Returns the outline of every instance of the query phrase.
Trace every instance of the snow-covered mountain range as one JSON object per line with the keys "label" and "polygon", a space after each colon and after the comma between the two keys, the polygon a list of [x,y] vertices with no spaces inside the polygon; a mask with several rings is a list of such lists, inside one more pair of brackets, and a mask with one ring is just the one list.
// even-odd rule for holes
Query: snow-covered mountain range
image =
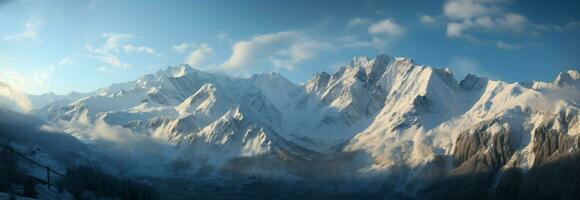
{"label": "snow-covered mountain range", "polygon": [[[161,175],[176,172],[209,176],[226,172],[245,174],[264,174],[302,179],[330,177],[342,177],[355,180],[372,177],[388,177],[395,168],[403,165],[411,169],[399,189],[417,191],[417,187],[406,187],[440,170],[439,178],[452,174],[460,174],[516,168],[527,169],[578,151],[580,147],[580,72],[576,69],[559,73],[553,82],[536,81],[512,83],[480,77],[470,74],[458,82],[450,70],[417,64],[408,58],[379,55],[375,58],[357,57],[331,74],[322,71],[304,83],[296,84],[276,73],[262,74],[241,78],[197,70],[187,65],[174,67],[141,77],[134,81],[116,84],[85,94],[31,96],[26,111],[48,122],[56,128],[64,131],[87,143],[103,140],[139,148],[155,143],[163,146],[163,150],[153,153],[163,161],[137,166],[135,173],[146,173],[154,168]],[[6,95],[2,102],[8,102],[21,96]]]}

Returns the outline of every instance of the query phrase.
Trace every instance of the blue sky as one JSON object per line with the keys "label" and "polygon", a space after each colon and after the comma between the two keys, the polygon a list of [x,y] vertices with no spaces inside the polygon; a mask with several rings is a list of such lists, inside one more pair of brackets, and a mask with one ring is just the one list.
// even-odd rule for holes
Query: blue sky
{"label": "blue sky", "polygon": [[62,94],[74,91],[86,92],[118,82],[132,80],[142,75],[183,63],[208,71],[219,71],[238,76],[247,76],[255,73],[277,71],[296,83],[306,80],[316,72],[325,71],[333,72],[337,66],[347,64],[353,56],[374,56],[379,53],[413,58],[417,63],[452,69],[459,80],[468,72],[506,81],[551,80],[561,71],[580,67],[580,3],[576,1],[527,1],[505,0],[379,1],[186,1],[125,1],[103,0],[58,1],[0,0],[0,81],[6,82],[27,92],[36,94],[52,91]]}

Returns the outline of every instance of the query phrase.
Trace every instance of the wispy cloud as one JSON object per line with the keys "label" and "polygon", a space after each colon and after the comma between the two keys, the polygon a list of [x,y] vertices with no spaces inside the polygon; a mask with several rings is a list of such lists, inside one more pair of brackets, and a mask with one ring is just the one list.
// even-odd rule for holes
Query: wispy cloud
{"label": "wispy cloud", "polygon": [[113,69],[107,66],[99,66],[101,67],[97,68],[97,71],[105,73],[111,75],[117,75],[118,73]]}
{"label": "wispy cloud", "polygon": [[495,41],[495,44],[498,49],[502,49],[513,50],[519,49],[530,46],[533,46],[533,44],[523,45],[525,44],[513,44],[505,42],[501,40],[497,40],[499,41]]}
{"label": "wispy cloud", "polygon": [[549,31],[560,32],[575,31],[579,31],[580,29],[580,21],[572,21],[562,25],[554,24],[534,24],[534,27],[539,30],[542,31]]}
{"label": "wispy cloud", "polygon": [[361,28],[365,28],[365,34],[355,33],[347,34],[337,39],[342,45],[343,47],[360,49],[365,48],[374,48],[378,49],[386,47],[388,44],[405,33],[405,29],[397,23],[392,19],[385,19],[374,21],[364,18],[356,18],[351,20],[347,23],[347,27],[352,27],[357,26]]}
{"label": "wispy cloud", "polygon": [[123,49],[124,49],[126,53],[130,54],[131,53],[145,53],[154,55],[158,55],[153,48],[148,47],[144,46],[136,46],[129,44],[125,45],[124,44]]}
{"label": "wispy cloud", "polygon": [[179,43],[181,44],[177,44],[172,47],[173,49],[174,50],[179,53],[185,53],[188,49],[190,47],[190,43]]}
{"label": "wispy cloud", "polygon": [[144,46],[140,46],[127,43],[137,37],[133,34],[129,33],[105,33],[101,35],[105,40],[104,44],[99,47],[94,47],[91,45],[86,45],[85,48],[88,53],[88,56],[99,60],[108,66],[111,66],[120,69],[127,69],[132,67],[132,64],[121,60],[119,54],[122,52],[126,54],[139,53],[154,55],[159,55],[156,50],[150,47]]}
{"label": "wispy cloud", "polygon": [[389,39],[378,37],[372,37],[369,39],[360,35],[350,34],[352,35],[346,35],[340,38],[339,39],[339,40],[342,44],[343,47],[359,49],[368,48],[381,48],[387,46],[391,40]]}
{"label": "wispy cloud", "polygon": [[15,67],[6,66],[0,69],[0,81],[4,82],[14,88],[20,90],[32,93],[41,93],[48,92],[51,86],[51,79],[55,72],[57,68],[68,65],[72,64],[73,62],[71,57],[67,57],[55,63],[41,69],[35,70],[30,73],[25,74],[15,71]]}
{"label": "wispy cloud", "polygon": [[13,34],[3,36],[4,41],[5,40],[20,41],[39,41],[38,34],[39,31],[42,25],[42,21],[38,20],[29,20],[24,24],[24,28],[21,32]]}
{"label": "wispy cloud", "polygon": [[352,27],[356,26],[365,25],[369,24],[371,21],[370,19],[366,18],[355,18],[351,19],[347,24],[347,27]]}

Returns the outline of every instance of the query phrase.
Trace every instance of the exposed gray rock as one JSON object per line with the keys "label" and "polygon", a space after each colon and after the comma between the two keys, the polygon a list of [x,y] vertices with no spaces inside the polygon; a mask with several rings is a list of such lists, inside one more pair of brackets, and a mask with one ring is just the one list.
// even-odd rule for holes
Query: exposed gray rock
{"label": "exposed gray rock", "polygon": [[490,171],[494,171],[502,167],[511,157],[515,151],[517,145],[512,138],[515,133],[511,130],[507,128],[501,127],[499,131],[495,133],[491,133],[489,128],[498,123],[495,121],[481,123],[479,127],[473,130],[459,135],[456,141],[455,147],[453,151],[453,156],[456,166],[459,166],[451,173],[456,174],[460,174]]}
{"label": "exposed gray rock", "polygon": [[577,152],[580,145],[580,141],[578,140],[578,136],[571,136],[561,131],[552,128],[554,125],[552,121],[539,127],[533,132],[534,136],[533,146],[532,150],[535,156],[534,165],[545,163],[547,161],[553,160],[570,153]]}

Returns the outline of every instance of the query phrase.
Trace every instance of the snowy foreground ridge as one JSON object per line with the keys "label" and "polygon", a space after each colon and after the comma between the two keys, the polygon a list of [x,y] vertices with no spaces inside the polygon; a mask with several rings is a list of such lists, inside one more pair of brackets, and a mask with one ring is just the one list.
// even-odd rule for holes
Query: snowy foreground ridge
{"label": "snowy foreground ridge", "polygon": [[[416,64],[411,59],[379,55],[375,58],[355,57],[350,63],[331,74],[324,72],[317,74],[305,83],[295,84],[276,73],[260,74],[247,78],[238,78],[196,70],[185,64],[144,76],[134,81],[112,85],[87,94],[29,96],[32,114],[46,121],[54,129],[63,130],[89,145],[99,146],[96,151],[109,152],[122,151],[124,156],[139,163],[131,167],[131,173],[164,176],[174,175],[219,176],[225,173],[272,176],[294,179],[312,179],[334,177],[356,180],[374,177],[388,177],[394,169],[404,165],[410,169],[404,183],[409,184],[433,175],[433,169],[444,174],[461,174],[514,168],[527,169],[579,151],[580,72],[576,69],[559,73],[553,82],[536,81],[513,83],[489,79],[470,74],[458,82],[450,70]],[[2,102],[10,103],[11,98],[3,97]]]}

